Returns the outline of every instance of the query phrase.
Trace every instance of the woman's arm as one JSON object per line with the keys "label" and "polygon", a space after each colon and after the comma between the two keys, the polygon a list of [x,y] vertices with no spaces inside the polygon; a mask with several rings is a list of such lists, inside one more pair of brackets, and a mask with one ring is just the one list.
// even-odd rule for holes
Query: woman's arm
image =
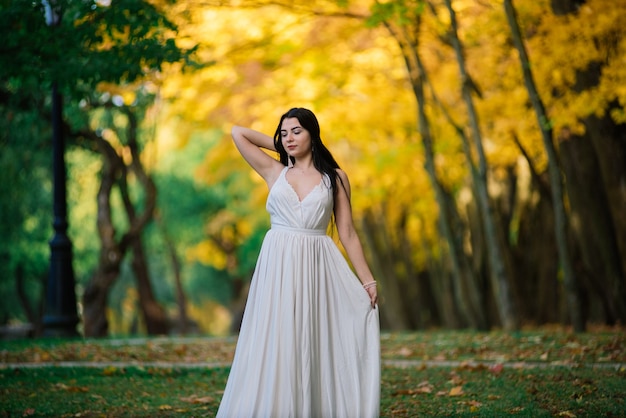
{"label": "woman's arm", "polygon": [[270,188],[277,175],[277,169],[281,168],[282,164],[262,150],[262,148],[273,151],[275,151],[273,139],[267,135],[249,128],[237,126],[233,126],[231,133],[234,143],[241,154],[254,170],[262,176]]}
{"label": "woman's arm", "polygon": [[[337,170],[339,177],[337,184],[338,191],[336,196],[335,207],[335,219],[340,239],[354,268],[356,273],[363,285],[374,282],[374,278],[369,267],[364,255],[363,249],[353,223],[351,206],[350,201],[350,185],[346,174],[341,170]],[[375,285],[366,288],[372,303],[373,308],[377,302],[377,290]]]}

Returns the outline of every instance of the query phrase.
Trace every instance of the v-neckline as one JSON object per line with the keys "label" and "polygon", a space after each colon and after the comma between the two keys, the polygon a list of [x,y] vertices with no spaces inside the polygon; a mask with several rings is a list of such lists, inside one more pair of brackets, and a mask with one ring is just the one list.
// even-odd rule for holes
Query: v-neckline
{"label": "v-neckline", "polygon": [[286,176],[287,173],[290,167],[286,167],[283,175],[285,182],[289,187],[292,191],[296,197],[299,203],[302,204],[314,191],[316,189],[322,185],[323,181],[323,176],[321,177],[319,182],[314,186],[301,198],[300,196],[295,189],[288,180]]}

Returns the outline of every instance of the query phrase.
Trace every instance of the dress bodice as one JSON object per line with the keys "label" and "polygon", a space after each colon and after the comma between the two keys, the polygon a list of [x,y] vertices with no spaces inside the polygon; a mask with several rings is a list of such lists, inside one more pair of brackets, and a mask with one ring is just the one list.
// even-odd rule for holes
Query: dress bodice
{"label": "dress bodice", "polygon": [[323,231],[327,229],[333,210],[333,197],[329,177],[324,175],[321,181],[301,200],[286,178],[286,173],[289,168],[285,166],[269,192],[266,204],[266,208],[269,213],[272,226],[278,226],[301,229],[310,229]]}

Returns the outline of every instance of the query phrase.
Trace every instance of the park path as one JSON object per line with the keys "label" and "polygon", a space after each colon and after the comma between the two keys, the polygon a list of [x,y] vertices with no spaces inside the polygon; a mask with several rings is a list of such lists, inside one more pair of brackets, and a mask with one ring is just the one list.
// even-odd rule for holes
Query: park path
{"label": "park path", "polygon": [[[399,368],[464,368],[473,369],[494,367],[500,365],[506,368],[522,369],[539,368],[543,369],[560,367],[567,368],[582,368],[603,369],[626,370],[626,364],[620,363],[593,363],[551,362],[539,362],[517,361],[503,362],[458,360],[460,361],[418,360],[396,359],[382,359],[380,364],[384,367]],[[199,368],[206,369],[221,368],[230,366],[231,362],[181,362],[159,361],[154,362],[138,361],[100,361],[96,362],[82,361],[51,361],[47,362],[28,362],[0,363],[0,369],[41,368],[53,367],[64,368],[76,368],[80,367],[101,369],[112,368],[126,368],[130,367],[145,368],[184,369],[195,369]]]}
{"label": "park path", "polygon": [[[433,359],[427,360],[399,358],[381,358],[381,367],[402,368],[461,368],[474,369],[498,367],[503,367],[508,369],[555,368],[575,368],[610,369],[621,371],[626,370],[626,362],[579,362],[558,360],[554,361],[494,360],[441,360]],[[88,361],[84,360],[68,361],[61,360],[41,361],[13,362],[2,359],[0,363],[0,369],[18,369],[59,367],[60,368],[75,368],[82,367],[99,369],[114,368],[127,368],[131,367],[144,368],[183,369],[210,369],[230,367],[231,361],[178,361],[160,360],[156,361],[130,360],[110,360]],[[234,346],[237,338],[232,336],[230,337],[154,337],[144,338],[96,340],[101,346],[113,348],[135,346],[143,346],[149,344],[157,345],[162,343],[205,344],[211,341]],[[2,345],[0,340],[0,353],[2,350]],[[89,343],[90,339],[82,341]]]}

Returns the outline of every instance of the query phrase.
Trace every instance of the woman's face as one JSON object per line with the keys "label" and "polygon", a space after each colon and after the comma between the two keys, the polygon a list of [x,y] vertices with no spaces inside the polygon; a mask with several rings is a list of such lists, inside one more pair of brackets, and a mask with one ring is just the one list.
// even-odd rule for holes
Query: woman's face
{"label": "woman's face", "polygon": [[311,152],[311,138],[309,132],[305,129],[302,126],[297,118],[285,118],[282,123],[280,132],[282,144],[288,155],[297,158],[307,155]]}

